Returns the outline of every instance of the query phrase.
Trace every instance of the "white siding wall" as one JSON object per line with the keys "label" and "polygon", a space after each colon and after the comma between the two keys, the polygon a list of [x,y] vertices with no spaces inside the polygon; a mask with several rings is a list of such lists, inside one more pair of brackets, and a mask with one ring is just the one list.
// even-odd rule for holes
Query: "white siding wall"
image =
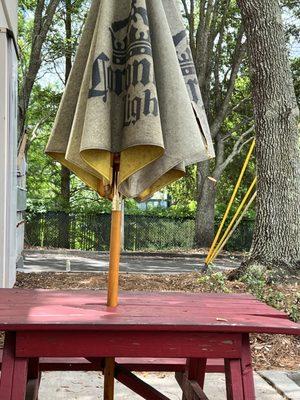
{"label": "white siding wall", "polygon": [[17,138],[17,118],[16,114],[17,108],[17,59],[13,41],[11,37],[7,34],[7,28],[16,35],[17,31],[17,17],[16,13],[17,9],[17,1],[13,0],[0,0],[0,109],[0,287],[11,287],[15,281],[17,252],[16,249],[16,228],[17,206],[16,158]]}

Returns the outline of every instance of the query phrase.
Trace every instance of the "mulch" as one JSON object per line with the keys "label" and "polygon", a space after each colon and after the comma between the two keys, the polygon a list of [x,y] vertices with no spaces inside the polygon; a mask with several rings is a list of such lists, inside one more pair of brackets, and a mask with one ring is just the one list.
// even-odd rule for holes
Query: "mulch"
{"label": "mulch", "polygon": [[[270,369],[300,370],[300,338],[283,335],[276,335],[258,334],[256,335],[251,335],[252,351],[255,370]],[[199,281],[199,273],[193,273],[165,275],[159,274],[128,274],[122,273],[120,276],[120,290],[131,291],[167,291],[200,292],[221,291],[225,288],[215,289],[207,282]],[[17,281],[15,286],[21,288],[64,289],[86,289],[105,290],[107,282],[107,274],[97,273],[51,273],[33,273],[29,274],[21,273],[17,273]],[[245,285],[240,282],[228,282],[226,284],[226,291],[241,293],[246,291]],[[296,288],[282,285],[279,289],[287,295]]]}

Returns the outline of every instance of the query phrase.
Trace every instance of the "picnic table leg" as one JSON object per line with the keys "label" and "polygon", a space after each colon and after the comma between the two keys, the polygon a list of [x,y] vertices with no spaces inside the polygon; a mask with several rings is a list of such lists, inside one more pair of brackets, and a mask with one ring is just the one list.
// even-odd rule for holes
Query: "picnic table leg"
{"label": "picnic table leg", "polygon": [[6,332],[5,337],[3,353],[2,362],[1,374],[0,385],[0,400],[10,400],[11,398],[13,380],[15,361],[15,332]]}
{"label": "picnic table leg", "polygon": [[15,361],[12,389],[11,400],[25,400],[27,384],[28,364],[28,359],[26,358],[16,358]]}
{"label": "picnic table leg", "polygon": [[[187,378],[190,380],[196,381],[203,390],[204,385],[205,375],[206,369],[207,359],[203,359],[189,358],[187,361],[186,368]],[[183,392],[182,400],[186,400],[186,396]]]}
{"label": "picnic table leg", "polygon": [[26,399],[31,400],[38,400],[38,394],[40,383],[41,377],[41,373],[39,367],[39,358],[33,358],[29,360],[28,369],[28,381],[27,386]]}
{"label": "picnic table leg", "polygon": [[16,336],[15,332],[6,332],[3,353],[1,373],[0,388],[0,400],[25,400],[27,380],[27,374],[28,360],[24,358],[16,358],[15,355],[16,340]]}
{"label": "picnic table leg", "polygon": [[207,359],[201,358],[202,359],[195,358],[191,358],[187,360],[187,375],[188,379],[193,380],[195,380],[200,386],[203,390],[204,385],[205,375],[206,369]]}
{"label": "picnic table leg", "polygon": [[250,347],[249,334],[243,334],[242,339],[242,356],[241,360],[242,376],[244,392],[244,396],[246,400],[255,400],[255,393],[254,380],[252,364],[251,351]]}
{"label": "picnic table leg", "polygon": [[225,372],[226,384],[227,400],[249,400],[244,398],[243,383],[242,376],[241,359],[225,359]]}
{"label": "picnic table leg", "polygon": [[242,342],[241,357],[238,359],[225,359],[225,370],[226,382],[227,400],[255,400],[255,392],[254,381],[251,357],[251,352],[249,338],[249,333],[241,335]]}

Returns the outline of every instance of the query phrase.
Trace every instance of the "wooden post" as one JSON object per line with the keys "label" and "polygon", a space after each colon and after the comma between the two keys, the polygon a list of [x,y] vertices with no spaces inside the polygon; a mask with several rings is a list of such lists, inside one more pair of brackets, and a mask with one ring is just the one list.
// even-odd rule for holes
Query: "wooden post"
{"label": "wooden post", "polygon": [[[108,281],[107,304],[108,307],[116,307],[118,304],[119,276],[119,269],[121,246],[121,232],[122,210],[122,198],[118,191],[119,158],[115,156],[113,164],[113,191],[112,210],[111,221],[110,244],[110,253],[109,270]],[[114,400],[114,383],[115,361],[113,357],[105,358],[104,379],[104,400]]]}
{"label": "wooden post", "polygon": [[121,245],[121,222],[122,218],[121,203],[118,198],[114,196],[112,213],[111,220],[110,246],[110,254],[109,271],[108,282],[107,305],[110,307],[116,307],[118,304],[118,297],[119,275],[119,268]]}
{"label": "wooden post", "polygon": [[113,358],[107,358],[105,359],[104,378],[104,400],[113,400],[114,398],[114,383],[115,363],[115,359]]}

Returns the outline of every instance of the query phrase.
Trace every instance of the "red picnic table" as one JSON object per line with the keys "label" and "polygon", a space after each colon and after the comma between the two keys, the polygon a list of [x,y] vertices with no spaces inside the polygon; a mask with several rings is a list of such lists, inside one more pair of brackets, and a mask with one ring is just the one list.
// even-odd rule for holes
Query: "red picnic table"
{"label": "red picnic table", "polygon": [[168,398],[138,378],[132,371],[155,370],[176,371],[176,378],[182,389],[186,400],[207,399],[203,391],[205,372],[224,371],[226,376],[227,400],[251,400],[255,398],[249,339],[249,333],[259,332],[264,333],[300,335],[300,325],[288,320],[285,314],[260,302],[250,295],[240,294],[204,294],[123,292],[120,296],[120,303],[117,308],[106,307],[106,292],[79,290],[67,291],[0,289],[0,330],[6,331],[2,360],[0,388],[0,400],[24,400],[26,392],[30,387],[31,399],[37,399],[41,372],[45,370],[102,370],[104,357],[117,357],[115,377],[146,400],[167,400]]}

